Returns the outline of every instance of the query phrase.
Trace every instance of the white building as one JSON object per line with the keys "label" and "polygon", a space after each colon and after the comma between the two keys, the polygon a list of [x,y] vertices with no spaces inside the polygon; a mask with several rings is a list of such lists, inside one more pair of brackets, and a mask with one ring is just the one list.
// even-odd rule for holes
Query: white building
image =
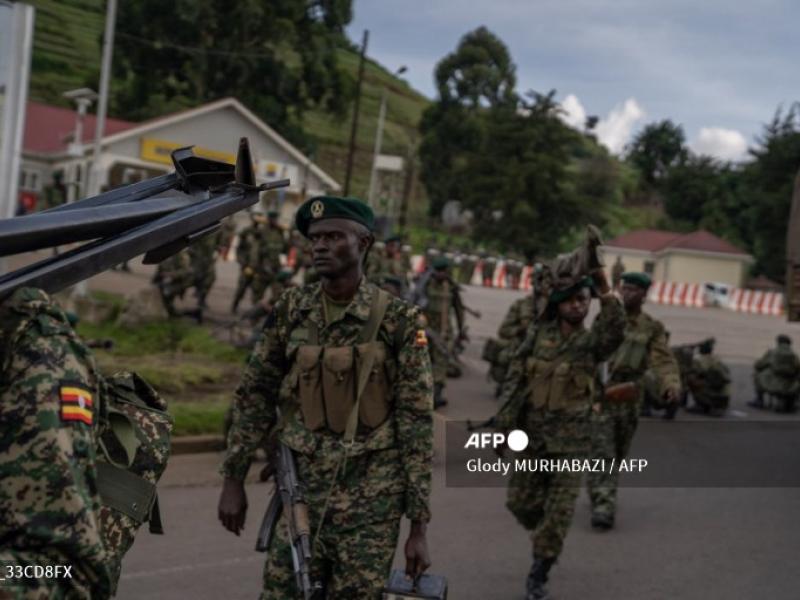
{"label": "white building", "polygon": [[173,171],[169,152],[177,148],[192,145],[198,155],[234,163],[240,137],[248,137],[258,181],[263,182],[287,178],[291,180],[289,188],[276,194],[283,219],[288,221],[298,203],[309,196],[341,190],[337,182],[254,114],[234,98],[225,98],[196,108],[139,123],[107,118],[99,163],[99,175],[91,190],[87,189],[87,173],[90,168],[95,130],[95,115],[87,115],[81,125],[82,140],[74,140],[77,120],[77,111],[31,102],[27,106],[20,185],[21,200],[28,205],[35,203],[41,207],[45,186],[49,185],[55,171],[63,171],[69,201],[92,193]]}

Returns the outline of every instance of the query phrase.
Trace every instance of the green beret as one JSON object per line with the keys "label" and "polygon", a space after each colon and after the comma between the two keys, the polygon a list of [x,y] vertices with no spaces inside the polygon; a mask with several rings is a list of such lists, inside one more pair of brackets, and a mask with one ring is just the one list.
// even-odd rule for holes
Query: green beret
{"label": "green beret", "polygon": [[283,282],[287,281],[291,279],[294,273],[292,271],[286,270],[282,270],[278,272],[277,277],[277,281],[279,282]]}
{"label": "green beret", "polygon": [[450,262],[448,258],[442,255],[437,255],[432,261],[432,268],[436,270],[446,269],[450,267]]}
{"label": "green beret", "polygon": [[592,277],[586,276],[576,283],[568,287],[559,289],[554,289],[550,294],[548,301],[551,304],[556,305],[567,300],[584,288],[592,288],[593,284]]}
{"label": "green beret", "polygon": [[652,283],[651,277],[645,273],[639,272],[626,272],[621,275],[621,280],[626,283],[632,284],[644,289],[649,289]]}
{"label": "green beret", "polygon": [[298,208],[295,219],[297,229],[307,238],[309,226],[313,222],[328,219],[344,219],[354,221],[364,226],[371,231],[374,225],[374,213],[368,205],[357,199],[328,196],[318,196],[308,200]]}
{"label": "green beret", "polygon": [[276,218],[280,216],[280,212],[278,210],[272,209],[267,212],[267,216],[270,218]]}
{"label": "green beret", "polygon": [[400,242],[401,242],[401,238],[400,235],[394,234],[385,239],[385,243]]}

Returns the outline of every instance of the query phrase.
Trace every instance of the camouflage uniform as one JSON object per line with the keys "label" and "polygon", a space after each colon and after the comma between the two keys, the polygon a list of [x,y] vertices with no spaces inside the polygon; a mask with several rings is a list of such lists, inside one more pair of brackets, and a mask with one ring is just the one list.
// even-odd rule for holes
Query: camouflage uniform
{"label": "camouflage uniform", "polygon": [[535,314],[534,299],[532,295],[528,295],[515,301],[509,309],[498,331],[498,339],[509,341],[508,344],[500,358],[499,365],[502,369],[502,378],[498,381],[503,381],[507,370],[515,351],[524,340],[529,327],[534,320]]}
{"label": "camouflage uniform", "polygon": [[702,354],[695,358],[689,376],[689,386],[697,408],[703,412],[718,416],[727,409],[730,397],[730,373],[728,367],[712,354]]}
{"label": "camouflage uniform", "polygon": [[252,302],[256,303],[260,298],[256,298],[252,288],[258,267],[261,254],[260,248],[261,242],[261,225],[256,222],[242,231],[239,236],[239,241],[236,252],[236,257],[240,267],[240,273],[232,307],[234,313],[243,298],[249,288],[253,297]]}
{"label": "camouflage uniform", "polygon": [[[280,406],[284,416],[278,437],[295,452],[299,479],[304,483],[312,533],[317,530],[326,501],[327,505],[320,539],[313,549],[312,573],[326,573],[328,598],[376,598],[388,572],[396,546],[399,520],[404,513],[411,520],[428,521],[432,450],[432,381],[426,341],[419,312],[401,300],[391,298],[377,338],[386,347],[386,368],[390,399],[367,388],[361,403],[390,401],[385,420],[371,429],[362,422],[346,461],[332,488],[332,480],[343,460],[342,434],[332,432],[329,414],[325,412],[325,423],[312,426],[305,407],[309,396],[316,397],[313,376],[330,351],[354,346],[368,318],[377,287],[363,280],[352,302],[326,326],[323,292],[319,283],[286,291],[269,317],[235,395],[233,421],[228,438],[228,453],[222,470],[227,477],[241,480],[245,477],[253,455],[277,420],[276,407]],[[291,598],[297,595],[284,529],[280,526],[265,566],[263,598]],[[304,357],[322,345],[322,358],[309,367]],[[313,331],[318,331],[318,345],[313,345]],[[327,376],[322,372],[323,387]]]}
{"label": "camouflage uniform", "polygon": [[164,306],[170,316],[174,316],[178,314],[174,306],[175,298],[182,298],[188,288],[192,286],[194,278],[190,256],[188,250],[184,249],[158,264],[153,281],[157,285]]}
{"label": "camouflage uniform", "polygon": [[438,282],[432,275],[428,280],[425,290],[427,301],[424,311],[428,325],[428,329],[436,335],[439,343],[429,342],[434,384],[440,393],[446,385],[450,349],[453,341],[452,317],[455,316],[460,333],[463,329],[463,310],[457,285],[449,278]]}
{"label": "camouflage uniform", "polygon": [[193,283],[195,290],[195,294],[201,307],[205,308],[206,304],[206,298],[216,278],[216,273],[215,268],[219,241],[220,237],[216,234],[207,236],[191,245],[188,249],[193,277]]}
{"label": "camouflage uniform", "polygon": [[[511,365],[507,383],[503,391],[503,407],[498,415],[498,426],[506,430],[520,427],[528,433],[531,441],[527,449],[514,457],[526,459],[549,458],[583,458],[589,448],[594,374],[598,364],[608,358],[622,342],[625,323],[624,309],[616,298],[610,297],[601,301],[601,311],[589,331],[582,327],[564,340],[557,319],[545,321],[533,328]],[[509,484],[507,506],[521,524],[531,532],[534,554],[537,559],[555,559],[560,554],[571,520],[580,484],[580,474],[568,472],[537,473],[514,472]]]}
{"label": "camouflage uniform", "polygon": [[[659,377],[661,390],[680,390],[680,376],[677,363],[668,346],[666,332],[662,323],[646,313],[642,312],[638,314],[628,314],[624,340],[609,362],[609,375],[607,386],[634,381],[639,387],[639,397],[635,403],[603,403],[601,412],[592,414],[592,458],[607,459],[608,465],[614,457],[618,462],[627,456],[637,426],[640,412],[645,374],[649,368]],[[587,477],[588,490],[592,505],[593,515],[613,519],[615,513],[618,473],[592,472]]]}
{"label": "camouflage uniform", "polygon": [[255,275],[252,285],[253,303],[257,302],[262,299],[268,287],[272,285],[281,269],[280,254],[286,252],[287,246],[283,230],[279,227],[266,224],[261,233],[260,253],[258,266],[255,270]]}
{"label": "camouflage uniform", "polygon": [[[96,407],[98,388],[98,375],[90,352],[73,331],[64,313],[52,304],[46,294],[38,290],[21,289],[3,305],[0,320],[2,331],[0,366],[2,373],[0,392],[0,478],[3,482],[0,488],[0,565],[72,565],[72,579],[28,579],[17,585],[6,581],[0,589],[14,598],[104,598],[110,595],[111,583],[98,515],[100,505],[95,464]],[[77,389],[81,396],[72,400]]]}
{"label": "camouflage uniform", "polygon": [[788,344],[779,344],[777,348],[768,350],[754,365],[754,385],[758,399],[758,404],[763,406],[763,395],[768,394],[783,400],[789,400],[787,409],[792,409],[794,401],[800,391],[800,360]]}

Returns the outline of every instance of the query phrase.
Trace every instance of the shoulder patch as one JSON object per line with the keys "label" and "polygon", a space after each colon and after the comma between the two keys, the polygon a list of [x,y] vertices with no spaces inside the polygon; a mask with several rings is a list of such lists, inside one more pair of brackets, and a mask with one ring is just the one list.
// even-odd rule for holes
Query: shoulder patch
{"label": "shoulder patch", "polygon": [[61,420],[67,422],[74,421],[81,422],[87,425],[92,425],[93,421],[93,397],[91,392],[84,383],[76,382],[62,381],[59,386],[60,406],[60,414]]}
{"label": "shoulder patch", "polygon": [[428,347],[428,342],[426,333],[424,329],[418,329],[416,332],[414,345],[418,347]]}

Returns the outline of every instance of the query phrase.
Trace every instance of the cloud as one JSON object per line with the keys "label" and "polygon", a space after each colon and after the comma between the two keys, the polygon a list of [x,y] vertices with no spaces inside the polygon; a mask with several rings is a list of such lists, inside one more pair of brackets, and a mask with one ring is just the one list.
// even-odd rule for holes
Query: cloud
{"label": "cloud", "polygon": [[703,127],[690,145],[691,149],[698,154],[709,155],[727,161],[739,161],[745,158],[747,150],[747,142],[743,134],[736,130],[714,127]]}
{"label": "cloud", "polygon": [[609,112],[608,116],[600,120],[595,128],[595,132],[600,142],[604,145],[613,153],[617,154],[621,153],[629,139],[636,123],[645,117],[645,112],[634,98],[629,98],[621,106],[617,105]]}
{"label": "cloud", "polygon": [[560,105],[565,112],[559,116],[568,125],[576,129],[581,130],[584,128],[587,115],[585,109],[579,99],[573,94],[569,94]]}

